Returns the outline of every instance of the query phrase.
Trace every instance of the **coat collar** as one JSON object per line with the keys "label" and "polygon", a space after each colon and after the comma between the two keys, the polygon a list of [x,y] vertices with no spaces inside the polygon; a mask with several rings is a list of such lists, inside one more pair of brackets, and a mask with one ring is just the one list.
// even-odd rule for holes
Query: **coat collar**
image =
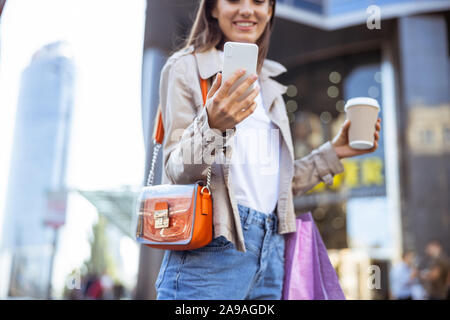
{"label": "coat collar", "polygon": [[[205,52],[195,52],[194,55],[196,58],[201,78],[207,79],[213,76],[218,72],[222,70],[222,59],[219,51],[215,47]],[[287,71],[285,67],[279,63],[268,59],[265,59],[261,72],[260,79],[264,80],[270,77],[275,77]],[[193,53],[193,45],[187,50]]]}
{"label": "coat collar", "polygon": [[[265,59],[261,72],[259,80],[261,86],[263,99],[267,106],[269,113],[274,101],[278,95],[283,95],[286,91],[287,87],[270,78],[275,77],[287,71],[285,67],[279,63],[269,59]],[[213,76],[218,72],[222,70],[222,59],[219,50],[213,47],[213,48],[205,52],[195,52],[194,55],[196,59],[200,76],[202,79],[208,79]],[[188,53],[192,53],[194,49],[192,45],[187,49]]]}

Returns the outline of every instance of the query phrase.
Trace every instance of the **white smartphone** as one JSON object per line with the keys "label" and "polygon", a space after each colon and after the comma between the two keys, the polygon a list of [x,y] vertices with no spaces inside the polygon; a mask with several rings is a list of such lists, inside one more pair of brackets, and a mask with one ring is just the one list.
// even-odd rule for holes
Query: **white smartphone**
{"label": "white smartphone", "polygon": [[[258,55],[258,47],[256,44],[235,42],[226,42],[224,46],[224,57],[222,75],[222,83],[228,80],[233,74],[233,73],[239,69],[245,69],[246,73],[231,87],[230,91],[232,91],[251,75],[256,74]],[[255,83],[253,83],[243,95],[237,100],[239,101],[243,100],[255,87]]]}

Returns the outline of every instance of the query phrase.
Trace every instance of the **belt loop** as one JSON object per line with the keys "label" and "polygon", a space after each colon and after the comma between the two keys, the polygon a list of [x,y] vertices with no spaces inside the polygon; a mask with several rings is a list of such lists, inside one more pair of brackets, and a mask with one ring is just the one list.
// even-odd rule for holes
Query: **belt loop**
{"label": "belt loop", "polygon": [[277,222],[276,215],[270,214],[266,217],[266,229],[268,230],[275,231],[275,229]]}
{"label": "belt loop", "polygon": [[272,229],[271,223],[272,217],[269,215],[267,215],[264,220],[265,224],[265,230],[268,231]]}
{"label": "belt loop", "polygon": [[248,214],[246,218],[245,223],[243,228],[247,230],[252,221],[253,215],[254,214],[252,209],[249,208],[248,210]]}

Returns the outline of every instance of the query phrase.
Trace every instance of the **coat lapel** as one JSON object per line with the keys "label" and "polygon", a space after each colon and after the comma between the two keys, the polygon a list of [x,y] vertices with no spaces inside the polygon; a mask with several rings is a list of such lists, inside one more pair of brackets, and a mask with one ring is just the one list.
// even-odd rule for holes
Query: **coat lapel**
{"label": "coat lapel", "polygon": [[[215,75],[217,72],[222,71],[223,67],[223,63],[218,50],[214,47],[204,52],[194,52],[194,55],[196,59],[200,76],[204,79],[207,79]],[[262,69],[261,68],[260,80],[267,79],[271,77],[275,77],[287,71],[285,67],[279,63],[268,59],[265,59]],[[193,45],[187,50],[193,51]]]}
{"label": "coat lapel", "polygon": [[293,144],[289,124],[288,118],[286,112],[285,105],[281,97],[286,91],[287,87],[274,80],[270,78],[262,78],[260,81],[261,86],[261,90],[264,103],[268,109],[268,116],[272,122],[276,124],[280,130],[286,144],[288,148],[290,156],[294,160]]}
{"label": "coat lapel", "polygon": [[208,79],[213,76],[217,73],[222,70],[223,66],[222,60],[219,52],[215,47],[205,52],[195,52],[194,55],[196,59],[199,72],[201,79]]}

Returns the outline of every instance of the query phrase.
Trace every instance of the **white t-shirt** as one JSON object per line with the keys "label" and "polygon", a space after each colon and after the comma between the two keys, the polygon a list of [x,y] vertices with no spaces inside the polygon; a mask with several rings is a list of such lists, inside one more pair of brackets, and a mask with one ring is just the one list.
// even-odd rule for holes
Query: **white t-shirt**
{"label": "white t-shirt", "polygon": [[265,213],[273,212],[277,203],[279,188],[280,136],[280,131],[271,121],[268,117],[260,93],[256,99],[257,106],[254,112],[245,119],[236,125],[236,129],[231,160],[230,171],[235,198],[238,203]]}
{"label": "white t-shirt", "polygon": [[[252,114],[236,125],[236,134],[234,135],[233,148],[230,167],[231,179],[234,191],[236,202],[264,213],[273,213],[277,203],[279,190],[279,170],[281,138],[281,133],[277,126],[273,123],[267,115],[267,109],[263,102],[261,91],[256,99],[257,106]],[[260,86],[258,80],[256,85]]]}

